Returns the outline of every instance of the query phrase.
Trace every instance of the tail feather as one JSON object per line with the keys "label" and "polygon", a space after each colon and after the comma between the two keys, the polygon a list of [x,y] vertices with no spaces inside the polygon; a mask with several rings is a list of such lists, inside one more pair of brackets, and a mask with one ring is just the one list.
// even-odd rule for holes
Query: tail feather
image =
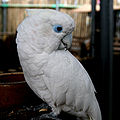
{"label": "tail feather", "polygon": [[96,98],[92,101],[92,102],[88,110],[88,114],[90,118],[90,120],[102,120],[101,112],[99,106],[99,105]]}

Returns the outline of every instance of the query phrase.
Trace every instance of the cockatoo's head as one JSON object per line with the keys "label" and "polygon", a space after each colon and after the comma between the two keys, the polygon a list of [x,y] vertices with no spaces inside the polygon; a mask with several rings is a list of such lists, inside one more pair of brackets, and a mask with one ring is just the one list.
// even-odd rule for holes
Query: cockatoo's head
{"label": "cockatoo's head", "polygon": [[72,43],[72,32],[74,28],[74,20],[68,15],[64,13],[59,12],[54,10],[46,9],[29,9],[27,10],[26,10],[28,15],[19,26],[17,30],[18,34],[17,35],[17,42],[24,42],[28,44],[33,49],[40,52],[41,51],[50,52],[60,49],[58,50],[65,49],[69,49]]}

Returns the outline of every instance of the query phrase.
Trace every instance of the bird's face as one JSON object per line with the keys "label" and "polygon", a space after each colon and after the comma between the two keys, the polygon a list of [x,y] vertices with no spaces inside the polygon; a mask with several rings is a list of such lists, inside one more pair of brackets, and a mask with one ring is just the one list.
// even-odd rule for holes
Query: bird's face
{"label": "bird's face", "polygon": [[[47,52],[47,51],[51,52],[55,50],[69,49],[71,47],[72,41],[72,32],[74,28],[74,22],[72,18],[68,15],[54,10],[50,10],[46,9],[42,10],[33,10],[35,9],[31,10],[31,9],[27,11],[29,15],[25,21],[25,23],[23,20],[23,25],[26,29],[30,28],[28,29],[30,30],[26,30],[30,36],[35,39],[28,43],[36,44],[35,45],[36,47],[41,48]],[[19,33],[19,28],[18,31]]]}
{"label": "bird's face", "polygon": [[58,24],[57,24],[53,25],[53,27],[54,33],[55,31],[57,35],[55,36],[59,36],[59,43],[58,50],[67,49],[69,49],[71,47],[72,43],[72,32],[64,33],[63,30],[63,26]]}

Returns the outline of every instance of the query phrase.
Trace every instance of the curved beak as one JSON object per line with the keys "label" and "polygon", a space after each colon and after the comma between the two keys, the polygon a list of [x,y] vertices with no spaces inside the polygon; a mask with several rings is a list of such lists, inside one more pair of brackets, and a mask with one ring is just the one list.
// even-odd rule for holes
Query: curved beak
{"label": "curved beak", "polygon": [[65,36],[62,38],[59,46],[58,49],[65,49],[66,50],[70,48],[72,44],[72,34],[72,33]]}

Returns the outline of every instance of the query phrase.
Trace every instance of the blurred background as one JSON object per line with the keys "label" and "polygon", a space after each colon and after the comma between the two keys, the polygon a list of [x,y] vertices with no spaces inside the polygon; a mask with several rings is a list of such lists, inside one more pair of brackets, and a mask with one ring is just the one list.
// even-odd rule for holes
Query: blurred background
{"label": "blurred background", "polygon": [[[22,80],[24,81],[23,75],[21,78],[22,70],[18,58],[15,40],[16,36],[16,31],[17,27],[26,16],[25,11],[26,8],[34,9],[32,8],[39,9],[55,9],[62,12],[69,14],[75,21],[76,26],[73,35],[73,39],[72,46],[70,52],[81,62],[88,72],[95,86],[97,93],[96,95],[99,102],[100,106],[102,112],[103,120],[115,120],[115,117],[119,110],[119,107],[116,111],[116,104],[118,107],[119,91],[119,86],[120,76],[119,78],[120,70],[120,0],[107,0],[103,1],[97,0],[0,0],[0,116],[1,120],[8,119],[21,119],[17,116],[18,112],[21,116],[25,112],[20,112],[20,108],[15,107],[21,105],[28,103],[27,99],[30,98],[32,100],[28,102],[31,103],[39,103],[38,99],[29,89],[24,86],[26,91],[29,97],[28,98],[24,97],[25,95],[22,96],[18,103],[14,101],[13,103],[9,100],[13,99],[7,94],[13,96],[17,93],[8,92],[8,91],[20,92],[20,88],[16,85],[18,80],[18,84]],[[9,89],[6,88],[6,84],[9,85]],[[33,109],[34,104],[29,110]],[[26,120],[31,117],[25,117]],[[28,114],[23,115],[25,116],[29,115],[29,111]],[[24,111],[23,106],[21,109]],[[24,99],[26,100],[24,104]],[[19,90],[17,91],[17,87]],[[24,92],[22,91],[20,94]],[[31,97],[30,95],[34,95]],[[4,94],[5,96],[3,100]],[[7,106],[7,102],[9,103]],[[36,97],[35,99],[32,98]]]}

